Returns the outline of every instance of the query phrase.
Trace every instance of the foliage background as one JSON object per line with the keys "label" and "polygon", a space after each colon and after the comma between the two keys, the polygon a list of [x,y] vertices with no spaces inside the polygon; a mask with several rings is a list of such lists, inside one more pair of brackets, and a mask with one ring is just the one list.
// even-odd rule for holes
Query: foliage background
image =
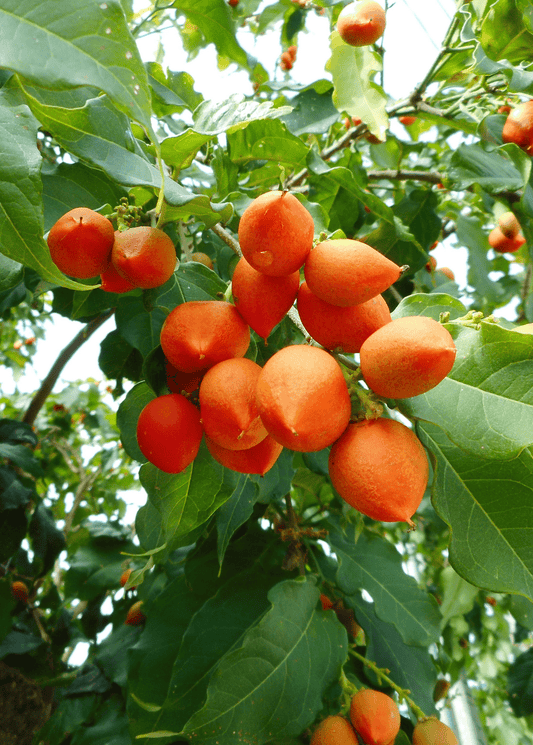
{"label": "foliage background", "polygon": [[[526,0],[478,0],[459,6],[441,51],[410,95],[396,102],[380,86],[381,49],[348,48],[332,33],[327,71],[311,85],[295,85],[289,75],[270,80],[264,65],[244,50],[234,34],[241,23],[258,36],[278,22],[282,48],[297,42],[312,17],[322,14],[333,24],[343,4],[322,0],[300,7],[288,0],[260,6],[259,0],[242,0],[234,11],[221,0],[179,0],[137,16],[127,1],[61,0],[53,4],[0,1],[0,291],[2,365],[16,371],[29,364],[48,317],[58,314],[76,320],[82,329],[70,352],[112,315],[117,326],[102,342],[99,363],[121,408],[106,404],[104,386],[90,381],[51,395],[53,376],[33,395],[3,395],[0,428],[0,662],[2,727],[20,743],[129,745],[140,735],[140,742],[306,743],[314,722],[340,709],[353,683],[400,691],[403,719],[396,745],[406,744],[419,711],[433,714],[436,679],[469,680],[488,742],[525,743],[531,740],[532,520],[532,338],[513,332],[514,325],[533,321],[530,251],[504,256],[488,251],[487,235],[498,215],[512,206],[531,246],[531,159],[513,145],[501,145],[501,104],[531,96],[532,5]],[[460,361],[439,388],[413,399],[389,403],[389,413],[408,415],[429,452],[434,475],[411,534],[401,525],[376,523],[349,510],[333,492],[327,472],[327,453],[284,454],[264,479],[234,474],[214,463],[204,448],[186,473],[168,477],[142,461],[135,439],[135,423],[143,404],[166,389],[158,333],[169,308],[187,300],[214,298],[226,291],[236,259],[234,238],[240,215],[253,197],[280,184],[296,192],[313,215],[317,232],[364,238],[410,271],[386,296],[394,315],[446,313]],[[111,215],[123,196],[159,220],[174,240],[182,264],[164,287],[117,297],[64,277],[51,262],[43,235],[65,211],[81,204]],[[187,72],[140,60],[136,37],[172,25],[192,60],[208,44],[215,44],[219,69],[234,65],[248,74],[255,94],[221,102],[204,101]],[[468,251],[468,286],[464,288],[424,268],[431,245],[441,239]],[[263,347],[257,338],[249,354],[262,363],[280,347],[303,339],[297,327],[286,318]],[[131,526],[121,494],[140,483],[148,496]],[[513,302],[517,318],[497,325],[466,313],[471,306],[486,317]],[[147,620],[143,627],[124,626],[127,609],[135,599],[143,599]],[[18,578],[30,586],[30,604],[14,602],[9,585]],[[215,272],[187,260],[193,248],[215,259]],[[388,130],[389,122],[406,113],[418,116],[410,130]],[[78,667],[68,662],[79,641],[90,643],[87,660]],[[125,566],[136,569],[125,593],[117,588]],[[338,613],[321,610],[320,591],[336,600]],[[345,130],[344,115],[362,118],[362,124]]]}

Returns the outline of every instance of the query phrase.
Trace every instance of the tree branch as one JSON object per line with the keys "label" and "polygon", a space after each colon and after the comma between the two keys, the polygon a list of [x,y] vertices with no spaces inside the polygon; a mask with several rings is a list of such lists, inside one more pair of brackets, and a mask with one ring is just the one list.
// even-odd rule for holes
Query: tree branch
{"label": "tree branch", "polygon": [[60,353],[30,404],[24,416],[22,421],[31,425],[33,424],[38,413],[46,401],[65,366],[75,353],[92,334],[109,318],[114,314],[115,308],[101,314],[89,322]]}

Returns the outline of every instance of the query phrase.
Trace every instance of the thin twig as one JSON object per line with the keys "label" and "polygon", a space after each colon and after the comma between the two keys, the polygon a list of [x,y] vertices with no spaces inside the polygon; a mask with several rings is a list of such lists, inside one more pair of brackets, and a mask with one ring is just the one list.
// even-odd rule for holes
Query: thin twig
{"label": "thin twig", "polygon": [[217,235],[240,257],[242,257],[242,252],[239,245],[238,241],[232,236],[230,232],[220,225],[220,223],[217,223],[211,226],[211,230]]}

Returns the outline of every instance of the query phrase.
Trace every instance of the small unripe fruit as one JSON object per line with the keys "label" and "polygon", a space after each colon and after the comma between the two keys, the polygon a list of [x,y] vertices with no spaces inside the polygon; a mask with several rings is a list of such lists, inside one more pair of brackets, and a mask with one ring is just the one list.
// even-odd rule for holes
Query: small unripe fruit
{"label": "small unripe fruit", "polygon": [[260,443],[268,434],[260,418],[256,398],[256,387],[262,368],[251,360],[243,358],[233,358],[219,363],[208,370],[200,384],[199,399],[202,424],[206,435],[220,446],[230,450],[246,450]]}
{"label": "small unripe fruit", "polygon": [[409,398],[427,392],[439,384],[452,369],[456,355],[456,348],[450,333],[438,322],[428,317],[420,316],[409,316],[394,320],[377,331],[364,342],[360,351],[360,365],[366,384],[378,395],[387,398]]}
{"label": "small unripe fruit", "polygon": [[311,738],[310,745],[358,745],[357,737],[350,723],[343,717],[339,715],[334,715],[328,717],[321,722],[315,730]]}
{"label": "small unripe fruit", "polygon": [[14,581],[11,586],[11,591],[12,597],[16,600],[26,604],[29,598],[29,591],[27,586],[24,582],[20,581]]}
{"label": "small unripe fruit", "polygon": [[106,217],[87,208],[76,208],[66,213],[54,224],[49,232],[47,240],[52,260],[63,273],[69,276],[81,279],[91,278],[100,275],[108,267],[115,238],[115,232],[112,224]]}
{"label": "small unripe fruit", "polygon": [[507,211],[498,218],[498,226],[503,234],[507,238],[513,238],[517,236],[520,231],[521,227],[516,217],[513,212]]}
{"label": "small unripe fruit", "polygon": [[198,409],[182,395],[171,393],[153,399],[142,410],[137,423],[137,441],[141,451],[148,461],[166,473],[177,474],[184,470],[194,459],[198,453],[203,432]]}
{"label": "small unripe fruit", "polygon": [[325,302],[313,294],[304,281],[299,289],[297,305],[301,321],[312,338],[327,349],[334,350],[339,350],[345,353],[357,353],[366,339],[377,330],[392,320],[389,309],[383,297],[379,295],[366,302],[354,306],[340,307]]}
{"label": "small unripe fruit", "polygon": [[190,373],[204,370],[226,359],[245,356],[250,342],[250,330],[234,305],[223,301],[190,301],[179,305],[170,312],[163,325],[161,333],[161,345],[165,356],[175,368],[184,372]]}
{"label": "small unripe fruit", "polygon": [[418,722],[414,729],[412,741],[413,745],[459,745],[459,741],[451,729],[446,725],[433,716]]}
{"label": "small unripe fruit", "polygon": [[342,10],[337,21],[337,30],[344,42],[352,46],[364,46],[374,44],[384,33],[386,22],[385,11],[378,3],[371,0],[362,0],[351,3]]}
{"label": "small unripe fruit", "polygon": [[355,729],[367,745],[390,745],[399,732],[401,720],[399,710],[394,700],[381,692],[369,689],[362,689],[352,697],[350,711],[350,719]]}
{"label": "small unripe fruit", "polygon": [[135,626],[141,625],[146,619],[146,617],[142,611],[141,608],[143,604],[143,601],[138,601],[129,608],[125,622],[126,625],[130,625]]}
{"label": "small unripe fruit", "polygon": [[347,386],[340,367],[333,357],[322,349],[304,345],[292,345],[277,351],[266,363],[257,383],[257,401],[260,415],[267,430],[279,443],[290,449],[302,452],[318,451],[332,444],[342,433],[348,424],[351,412],[351,404]]}
{"label": "small unripe fruit", "polygon": [[329,473],[332,484],[342,498],[353,507],[372,519],[387,522],[404,521],[412,524],[411,518],[420,504],[428,482],[429,467],[424,448],[412,430],[396,420],[380,418],[350,424],[342,435],[332,446],[329,457]]}
{"label": "small unripe fruit", "polygon": [[266,340],[272,330],[284,317],[293,304],[298,292],[299,282],[299,270],[282,277],[272,277],[256,270],[242,257],[235,268],[232,278],[232,288],[234,303],[239,312],[248,325],[260,336]]}
{"label": "small unripe fruit", "polygon": [[175,269],[177,259],[173,243],[169,236],[160,229],[142,226],[116,233],[111,258],[118,273],[135,286],[144,289],[156,288],[165,283],[172,275]]}
{"label": "small unripe fruit", "polygon": [[384,291],[399,279],[401,272],[400,267],[370,246],[360,241],[345,239],[334,239],[317,244],[312,250],[307,258],[304,269],[306,282],[311,291],[325,302],[343,307],[366,302]]}
{"label": "small unripe fruit", "polygon": [[243,213],[239,224],[238,237],[244,257],[253,268],[270,276],[285,276],[297,271],[303,264],[312,246],[314,231],[314,224],[311,215],[295,196],[288,192],[271,191],[263,194],[254,200]]}
{"label": "small unripe fruit", "polygon": [[213,458],[224,466],[239,473],[250,474],[255,474],[263,476],[272,468],[283,450],[283,446],[277,442],[268,434],[259,444],[249,449],[243,450],[231,450],[221,447],[213,441],[206,437],[205,441],[208,449]]}

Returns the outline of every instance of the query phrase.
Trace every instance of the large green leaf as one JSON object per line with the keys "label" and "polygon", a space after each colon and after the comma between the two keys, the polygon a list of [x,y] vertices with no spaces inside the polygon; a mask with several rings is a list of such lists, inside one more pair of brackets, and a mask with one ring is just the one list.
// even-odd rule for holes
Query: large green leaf
{"label": "large green leaf", "polygon": [[332,55],[326,66],[332,75],[334,85],[333,102],[340,113],[345,112],[350,116],[360,118],[372,133],[381,139],[385,139],[385,133],[388,127],[388,116],[386,112],[387,98],[382,88],[373,82],[374,75],[381,69],[382,64],[378,55],[369,46],[354,47],[347,44],[342,40],[338,32],[334,31],[331,35],[330,40]]}
{"label": "large green leaf", "polygon": [[218,545],[219,560],[221,564],[227,547],[235,531],[248,520],[252,513],[254,505],[259,497],[259,485],[250,479],[248,475],[242,474],[233,474],[235,485],[233,493],[226,503],[218,509],[216,519],[217,523]]}
{"label": "large green leaf", "polygon": [[142,297],[129,296],[121,298],[118,304],[115,317],[118,331],[123,338],[133,347],[139,350],[144,358],[160,344],[160,332],[167,314],[161,307],[153,307],[147,308]]}
{"label": "large green leaf", "polygon": [[489,151],[478,143],[467,145],[463,144],[458,147],[452,155],[450,168],[447,175],[453,181],[455,189],[465,189],[474,184],[478,184],[488,191],[518,190],[524,186],[524,175],[519,171],[503,149],[499,151]]}
{"label": "large green leaf", "polygon": [[[4,256],[37,271],[42,278],[54,284],[83,290],[84,285],[67,278],[52,262],[48,248],[43,238],[42,185],[40,177],[41,156],[37,146],[38,123],[26,105],[11,106],[11,98],[0,93],[0,245]],[[9,265],[8,274],[12,272],[14,265]],[[3,11],[0,7],[0,20]]]}
{"label": "large green leaf", "polygon": [[504,58],[512,63],[520,63],[531,58],[531,49],[533,41],[531,30],[524,22],[523,12],[516,7],[516,0],[499,0],[493,3],[489,11],[485,16],[481,28],[480,43],[489,58],[496,60]]}
{"label": "large green leaf", "polygon": [[254,161],[258,161],[278,165],[282,165],[297,171],[305,167],[309,148],[302,140],[290,133],[284,124],[278,120],[259,120],[251,123],[244,129],[240,129],[228,135],[228,152],[232,161],[242,166]]}
{"label": "large green leaf", "polygon": [[346,655],[346,632],[333,615],[317,609],[319,592],[312,580],[288,580],[273,587],[268,596],[273,608],[246,634],[240,648],[225,655],[209,683],[206,704],[190,718],[183,730],[185,734],[208,745],[213,745],[222,737],[227,745],[236,745],[248,739],[259,745],[282,736],[297,735],[313,721],[322,705],[321,699],[325,690],[338,676]]}
{"label": "large green leaf", "polygon": [[401,301],[391,314],[393,318],[415,315],[418,316],[427,316],[439,321],[441,313],[445,312],[450,314],[450,318],[454,319],[465,315],[467,311],[464,305],[458,300],[447,294],[433,293],[429,295],[420,293],[414,293]]}
{"label": "large green leaf", "polygon": [[436,458],[436,478],[433,501],[438,513],[451,527],[450,560],[458,574],[472,584],[492,591],[520,593],[533,600],[533,562],[530,537],[533,524],[530,507],[533,496],[533,455],[530,448],[526,449],[516,458],[506,461],[492,460],[467,453],[455,446],[439,427],[425,424],[417,426],[420,437]]}
{"label": "large green leaf", "polygon": [[117,417],[117,426],[119,427],[121,435],[121,441],[126,452],[133,459],[143,463],[147,460],[140,450],[137,442],[136,433],[137,421],[142,410],[155,396],[153,392],[145,382],[141,382],[130,389],[118,408]]}
{"label": "large green leaf", "polygon": [[340,589],[348,595],[353,595],[358,590],[365,589],[373,598],[376,615],[382,620],[394,624],[405,644],[425,646],[437,641],[440,634],[441,615],[434,599],[418,587],[415,580],[402,570],[402,557],[390,543],[378,536],[373,536],[363,533],[358,536],[355,525],[348,525],[341,531],[337,525],[328,533],[332,549],[337,556],[340,565],[337,574],[337,583]]}
{"label": "large green leaf", "polygon": [[400,409],[409,416],[436,424],[443,429],[457,446],[479,456],[500,459],[512,459],[524,448],[533,445],[533,337],[502,328],[492,323],[482,322],[480,330],[462,327],[451,322],[447,327],[454,337],[457,349],[457,357],[452,371],[438,386],[424,394],[397,402]]}
{"label": "large green leaf", "polygon": [[35,4],[34,0],[3,0],[0,10],[0,66],[18,73],[27,80],[54,90],[61,90],[90,85],[108,94],[117,107],[151,131],[151,115],[150,94],[145,69],[134,41],[129,31],[119,0],[56,0],[52,3]]}
{"label": "large green leaf", "polygon": [[198,526],[206,522],[209,518],[233,494],[233,487],[224,481],[224,468],[212,459],[204,443],[202,443],[199,453],[191,465],[179,474],[168,474],[161,471],[150,463],[145,464],[140,471],[140,480],[148,495],[151,502],[161,514],[167,543],[189,533]]}

